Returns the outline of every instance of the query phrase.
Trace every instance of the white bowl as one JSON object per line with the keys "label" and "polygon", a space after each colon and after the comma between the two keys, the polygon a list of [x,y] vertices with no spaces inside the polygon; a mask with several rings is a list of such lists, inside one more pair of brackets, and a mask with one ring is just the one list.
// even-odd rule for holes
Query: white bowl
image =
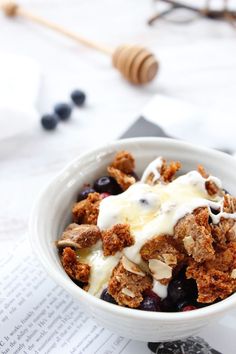
{"label": "white bowl", "polygon": [[156,157],[161,155],[170,160],[181,160],[184,171],[194,170],[199,163],[214,175],[222,179],[224,188],[236,195],[236,159],[220,152],[199,147],[177,140],[162,138],[134,138],[115,142],[79,156],[66,167],[46,188],[42,193],[33,210],[30,222],[30,233],[32,246],[44,267],[53,280],[61,286],[77,300],[82,309],[91,315],[101,325],[122,336],[141,341],[164,341],[175,340],[196,334],[201,329],[210,323],[219,319],[227,311],[236,305],[236,294],[216,304],[193,311],[178,313],[172,313],[150,312],[131,309],[110,304],[87,293],[74,284],[69,278],[61,266],[55,242],[65,227],[70,221],[71,207],[80,189],[84,183],[93,182],[95,178],[104,174],[106,167],[110,162],[115,152],[122,149],[132,152],[136,159],[137,172],[141,174],[147,164]]}

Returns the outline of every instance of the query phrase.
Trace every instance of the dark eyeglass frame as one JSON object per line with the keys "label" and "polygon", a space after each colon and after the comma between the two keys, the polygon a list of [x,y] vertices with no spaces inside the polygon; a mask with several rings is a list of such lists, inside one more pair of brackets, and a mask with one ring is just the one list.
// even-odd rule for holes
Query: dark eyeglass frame
{"label": "dark eyeglass frame", "polygon": [[[147,20],[148,25],[152,25],[156,21],[159,19],[163,19],[167,21],[172,22],[179,24],[184,24],[189,23],[195,20],[200,17],[205,17],[211,20],[216,20],[225,21],[229,23],[236,29],[236,11],[230,10],[229,7],[229,0],[222,0],[223,4],[222,9],[218,10],[212,10],[210,7],[211,0],[206,0],[206,3],[203,9],[199,8],[189,5],[185,4],[180,1],[170,0],[154,0],[157,1],[170,5],[171,6],[167,9],[157,13]],[[187,10],[193,12],[197,16],[194,16],[190,19],[180,20],[168,19],[167,16],[175,11],[181,9]]]}

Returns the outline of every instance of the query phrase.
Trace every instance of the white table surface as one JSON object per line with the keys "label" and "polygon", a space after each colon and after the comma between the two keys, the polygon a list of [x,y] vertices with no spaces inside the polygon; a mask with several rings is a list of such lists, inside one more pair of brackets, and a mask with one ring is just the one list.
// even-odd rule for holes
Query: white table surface
{"label": "white table surface", "polygon": [[23,134],[0,142],[0,241],[18,238],[27,231],[28,219],[32,205],[40,189],[68,162],[84,150],[116,138],[137,117],[146,103],[157,93],[178,98],[202,107],[211,107],[222,112],[222,116],[236,113],[235,97],[236,87],[236,32],[228,24],[201,19],[191,24],[183,26],[171,24],[161,21],[151,28],[146,25],[146,20],[153,12],[153,3],[149,0],[122,0],[118,1],[106,0],[95,1],[89,0],[43,0],[37,1],[21,1],[25,6],[53,20],[96,40],[115,46],[121,43],[143,43],[154,51],[161,61],[160,75],[154,83],[143,88],[134,87],[123,81],[104,56],[79,46],[50,32],[20,20],[16,22],[7,20],[0,14],[0,50],[31,56],[40,63],[43,73],[43,84],[41,90],[39,105],[39,112],[50,111],[54,103],[66,99],[73,88],[81,88],[88,94],[87,106],[75,112],[71,121],[60,125],[55,132],[49,133],[42,130],[37,121],[35,127]]}

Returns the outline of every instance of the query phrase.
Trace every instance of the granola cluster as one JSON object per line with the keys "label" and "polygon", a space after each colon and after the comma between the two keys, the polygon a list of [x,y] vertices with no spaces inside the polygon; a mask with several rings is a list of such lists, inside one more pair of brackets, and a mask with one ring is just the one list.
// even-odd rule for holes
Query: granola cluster
{"label": "granola cluster", "polygon": [[[122,253],[123,249],[135,245],[135,238],[128,223],[117,223],[112,227],[101,231],[97,225],[100,204],[104,196],[95,190],[85,198],[74,204],[72,209],[73,221],[62,234],[57,243],[59,250],[62,266],[71,279],[82,283],[84,287],[89,288],[89,282],[91,270],[90,265],[80,261],[79,250],[86,250],[101,242],[104,258],[120,254],[120,258],[110,275],[107,291],[119,305],[138,309],[143,300],[143,293],[153,288],[153,280],[159,281],[163,285],[168,285],[184,268],[186,278],[196,281],[198,293],[197,302],[209,304],[227,297],[236,291],[236,223],[234,218],[226,218],[222,216],[216,224],[213,221],[208,207],[197,207],[192,213],[188,213],[177,221],[172,234],[164,234],[156,235],[143,244],[140,250],[141,262],[139,266],[126,258]],[[118,184],[122,191],[126,191],[130,186],[137,182],[137,178],[134,172],[135,166],[134,156],[126,151],[119,151],[107,169],[108,176]],[[209,177],[203,166],[199,165],[197,170],[205,180],[205,188],[210,197],[221,195],[224,199],[223,212],[232,214],[236,212],[236,199],[224,191],[213,181]],[[169,165],[164,159],[162,164],[158,171],[160,175],[158,183],[168,184],[174,180],[177,171],[181,168],[181,163],[172,161]],[[145,183],[152,185],[154,174],[150,173]],[[214,214],[220,211],[214,210]]]}
{"label": "granola cluster", "polygon": [[137,308],[143,300],[143,292],[148,289],[152,289],[152,281],[151,277],[140,270],[136,265],[132,264],[131,267],[127,266],[125,262],[129,262],[126,258],[126,260],[122,259],[119,263],[114,269],[110,280],[108,286],[108,292],[112,295],[119,305],[126,306],[133,308]]}
{"label": "granola cluster", "polygon": [[198,288],[198,301],[202,303],[211,303],[218,299],[223,299],[227,297],[231,294],[236,291],[236,280],[232,276],[232,272],[236,267],[235,258],[236,260],[236,241],[231,241],[228,236],[230,231],[234,226],[236,222],[231,219],[221,219],[217,226],[209,222],[209,214],[207,208],[201,208],[196,210],[193,215],[188,215],[179,221],[175,228],[174,237],[178,240],[182,240],[185,250],[190,257],[187,263],[187,269],[186,274],[187,278],[192,278],[196,280]]}
{"label": "granola cluster", "polygon": [[101,199],[100,194],[95,192],[88,195],[88,198],[77,203],[76,202],[72,209],[73,218],[74,222],[81,224],[92,224],[96,225],[99,211],[99,206]]}
{"label": "granola cluster", "polygon": [[84,283],[88,283],[89,279],[90,271],[90,266],[86,264],[80,263],[78,259],[77,260],[76,252],[71,248],[69,247],[65,247],[67,248],[64,248],[62,253],[61,258],[62,265],[67,274],[74,280],[80,281],[80,282]]}
{"label": "granola cluster", "polygon": [[102,232],[103,252],[105,256],[113,255],[117,252],[122,250],[123,248],[128,247],[134,244],[134,239],[130,231],[130,226],[127,224],[116,224],[110,229],[106,230]]}

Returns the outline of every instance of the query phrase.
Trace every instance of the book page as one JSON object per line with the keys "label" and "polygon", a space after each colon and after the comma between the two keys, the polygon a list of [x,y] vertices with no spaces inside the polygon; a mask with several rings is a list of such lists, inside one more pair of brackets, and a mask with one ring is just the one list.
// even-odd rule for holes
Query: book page
{"label": "book page", "polygon": [[56,353],[71,354],[94,353],[98,354],[129,353],[150,353],[146,343],[137,343],[128,339],[123,338],[114,334],[98,325],[89,317],[85,314],[79,304],[68,294],[51,280],[39,264],[31,250],[27,239],[23,239],[0,263],[0,354],[26,354],[30,353],[37,354],[49,354]]}

